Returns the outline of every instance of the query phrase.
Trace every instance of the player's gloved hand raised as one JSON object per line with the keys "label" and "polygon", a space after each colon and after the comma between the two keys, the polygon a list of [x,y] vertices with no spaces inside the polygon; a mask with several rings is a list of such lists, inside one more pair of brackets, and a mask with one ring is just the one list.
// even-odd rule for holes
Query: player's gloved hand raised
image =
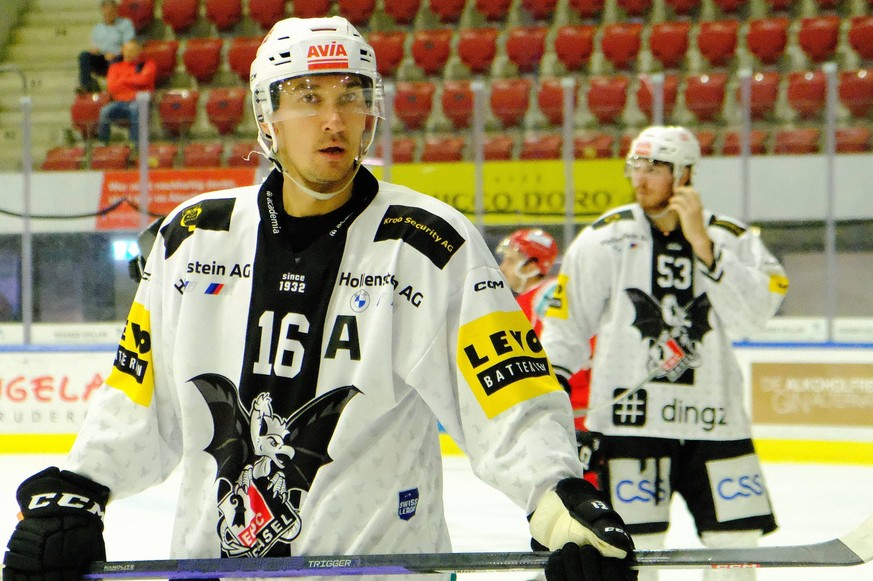
{"label": "player's gloved hand raised", "polygon": [[620,516],[611,508],[603,495],[587,481],[579,478],[568,478],[559,482],[555,490],[544,495],[530,518],[530,529],[533,537],[532,546],[535,550],[554,550],[544,571],[549,581],[624,581],[637,579],[637,572],[629,568],[633,551],[633,543]]}
{"label": "player's gloved hand raised", "polygon": [[105,560],[102,517],[110,492],[108,488],[80,475],[50,467],[26,479],[18,488],[17,497],[23,518],[18,523],[10,538],[4,560],[3,581],[77,581],[91,562]]}

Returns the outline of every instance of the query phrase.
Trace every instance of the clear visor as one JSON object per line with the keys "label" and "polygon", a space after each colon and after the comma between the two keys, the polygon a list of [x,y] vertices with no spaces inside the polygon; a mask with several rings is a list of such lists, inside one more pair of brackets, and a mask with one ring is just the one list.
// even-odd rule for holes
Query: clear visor
{"label": "clear visor", "polygon": [[309,117],[339,115],[346,118],[369,116],[382,117],[382,105],[381,86],[367,86],[361,76],[354,74],[326,74],[292,78],[273,83],[270,87],[270,98],[273,110],[264,114],[265,121],[273,123]]}
{"label": "clear visor", "polygon": [[673,164],[669,162],[645,158],[636,156],[632,156],[626,160],[625,169],[625,173],[629,178],[632,174],[659,175],[672,175],[673,169]]}

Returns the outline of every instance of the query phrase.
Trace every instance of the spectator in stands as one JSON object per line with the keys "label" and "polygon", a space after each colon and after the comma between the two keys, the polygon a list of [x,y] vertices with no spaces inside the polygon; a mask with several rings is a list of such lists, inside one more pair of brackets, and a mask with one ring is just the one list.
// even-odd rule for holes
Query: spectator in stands
{"label": "spectator in stands", "polygon": [[98,138],[101,143],[108,143],[110,135],[110,124],[114,121],[125,121],[129,123],[129,139],[134,144],[138,141],[139,125],[139,113],[136,96],[139,91],[154,91],[156,80],[156,66],[153,60],[142,58],[142,46],[135,40],[129,40],[122,48],[123,60],[110,65],[107,76],[107,86],[111,101],[102,107],[99,115]]}
{"label": "spectator in stands", "polygon": [[100,6],[103,18],[101,22],[97,23],[92,30],[91,39],[92,45],[90,49],[79,54],[79,83],[76,89],[77,93],[96,92],[101,91],[99,83],[92,75],[106,76],[111,63],[121,60],[122,56],[122,46],[127,42],[135,38],[135,27],[130,19],[118,16],[118,2],[114,0],[100,0]]}
{"label": "spectator in stands", "polygon": [[[543,323],[542,344],[560,380],[584,368],[592,368],[586,426],[603,434],[599,450],[604,460],[600,483],[641,549],[664,548],[671,515],[671,501],[675,492],[683,497],[704,546],[715,548],[755,546],[761,536],[776,529],[776,521],[751,435],[751,423],[744,406],[744,384],[732,341],[759,331],[777,311],[789,287],[784,269],[764,245],[755,229],[706,209],[692,179],[701,155],[698,139],[684,127],[653,126],[642,131],[630,145],[625,169],[637,201],[610,211],[582,231],[565,252],[556,290]],[[704,581],[752,581],[755,569],[712,569],[703,574]],[[754,491],[727,489],[731,482],[754,482]],[[597,334],[597,355],[589,361],[588,339]],[[640,572],[639,581],[655,581],[658,573]]]}

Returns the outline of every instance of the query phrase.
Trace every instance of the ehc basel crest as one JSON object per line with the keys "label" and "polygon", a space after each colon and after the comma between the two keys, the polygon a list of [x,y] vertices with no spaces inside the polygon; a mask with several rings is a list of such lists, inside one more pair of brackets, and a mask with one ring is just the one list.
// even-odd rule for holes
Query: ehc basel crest
{"label": "ehc basel crest", "polygon": [[217,500],[219,514],[218,529],[223,557],[248,557],[265,556],[278,543],[291,543],[299,534],[302,526],[300,509],[318,470],[332,461],[326,450],[344,407],[360,391],[353,386],[337,388],[310,401],[287,418],[273,414],[269,392],[257,395],[248,411],[240,402],[236,386],[227,378],[217,374],[203,374],[191,379],[208,405],[214,424],[213,438],[205,450],[216,460]]}

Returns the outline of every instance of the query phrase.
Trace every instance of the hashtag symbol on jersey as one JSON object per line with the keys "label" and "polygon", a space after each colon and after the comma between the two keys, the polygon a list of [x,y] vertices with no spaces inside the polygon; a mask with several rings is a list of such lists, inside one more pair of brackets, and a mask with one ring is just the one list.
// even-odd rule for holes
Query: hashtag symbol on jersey
{"label": "hashtag symbol on jersey", "polygon": [[[644,424],[646,419],[647,403],[647,391],[640,389],[628,397],[621,400],[614,404],[613,409],[613,423],[616,425],[640,426]],[[627,389],[619,388],[614,391],[614,398],[619,396]]]}

